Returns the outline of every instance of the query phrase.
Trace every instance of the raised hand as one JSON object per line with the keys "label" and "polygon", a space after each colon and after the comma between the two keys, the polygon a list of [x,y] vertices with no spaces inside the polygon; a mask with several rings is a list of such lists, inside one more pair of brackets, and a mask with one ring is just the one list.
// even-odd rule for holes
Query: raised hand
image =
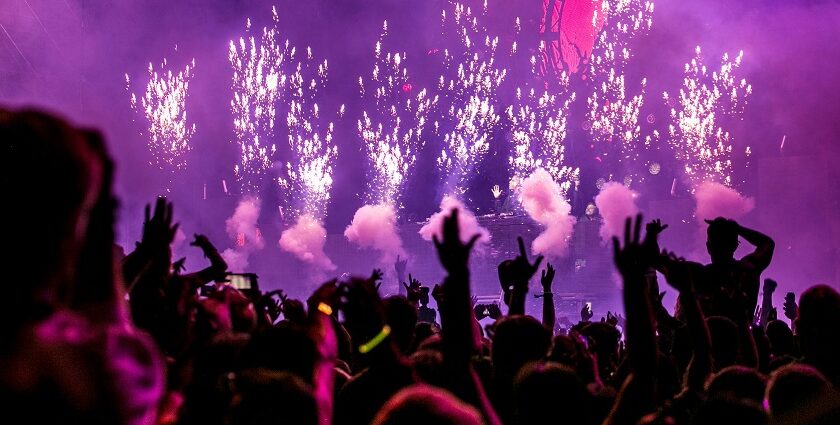
{"label": "raised hand", "polygon": [[586,303],[582,308],[580,313],[581,321],[586,322],[590,321],[594,315],[594,314],[589,303]]}
{"label": "raised hand", "polygon": [[143,235],[142,236],[141,244],[147,247],[159,248],[164,246],[168,247],[173,240],[177,231],[179,224],[173,224],[173,205],[164,198],[160,196],[156,201],[153,215],[151,212],[151,205],[146,205],[144,213]]}
{"label": "raised hand", "polygon": [[405,278],[407,267],[407,259],[402,259],[398,254],[394,265],[394,269],[397,275],[398,279],[402,282]]}
{"label": "raised hand", "polygon": [[498,199],[500,196],[502,192],[502,191],[499,185],[497,183],[496,186],[495,184],[491,190],[491,194],[492,193],[494,198]]}
{"label": "raised hand", "polygon": [[406,289],[407,299],[412,302],[416,303],[420,300],[421,296],[421,284],[418,279],[413,278],[411,274],[409,274],[408,283],[402,282],[403,287]]}
{"label": "raised hand", "polygon": [[660,219],[655,219],[646,224],[646,237],[648,238],[655,237],[662,233],[666,229],[669,227],[667,224],[663,225]]}
{"label": "raised hand", "polygon": [[[640,238],[642,217],[639,213],[634,221],[628,217],[625,223],[624,240],[624,246],[622,247],[618,237],[613,237],[614,261],[619,271],[626,280],[629,276],[635,279],[643,279],[652,262],[652,257],[648,251],[644,247]],[[631,235],[631,226],[633,230]]]}
{"label": "raised hand", "polygon": [[774,280],[770,278],[766,278],[764,281],[764,294],[766,295],[774,293],[777,287],[778,287],[778,283]]}
{"label": "raised hand", "polygon": [[518,237],[519,254],[513,261],[511,268],[513,273],[514,285],[523,286],[527,289],[528,282],[531,278],[535,274],[544,258],[542,255],[538,256],[532,264],[528,259],[527,253],[523,239]]}
{"label": "raised hand", "polygon": [[551,293],[552,291],[551,285],[555,276],[555,270],[551,264],[547,262],[546,267],[542,272],[541,277],[541,283],[544,293]]}
{"label": "raised hand", "polygon": [[[382,281],[384,274],[382,270],[377,268],[374,268],[369,279],[372,283],[376,284]],[[378,284],[377,287],[378,289]]]}
{"label": "raised hand", "polygon": [[194,234],[194,240],[189,244],[192,246],[198,247],[203,249],[212,245],[208,238],[204,235],[198,234]]}
{"label": "raised hand", "polygon": [[458,209],[453,209],[450,215],[445,217],[443,224],[442,240],[438,239],[437,234],[432,237],[441,263],[445,270],[450,274],[464,274],[468,272],[468,261],[470,253],[476,241],[480,238],[480,234],[472,235],[466,244],[461,241],[460,232],[458,224]]}
{"label": "raised hand", "polygon": [[792,296],[791,292],[785,299],[783,306],[783,311],[785,316],[793,322],[798,316],[798,306],[795,300],[795,296]]}

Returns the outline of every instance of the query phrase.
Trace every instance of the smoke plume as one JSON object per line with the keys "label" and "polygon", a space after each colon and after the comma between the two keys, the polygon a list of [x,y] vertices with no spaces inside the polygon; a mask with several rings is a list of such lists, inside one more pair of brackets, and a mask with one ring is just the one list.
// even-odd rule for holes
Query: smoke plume
{"label": "smoke plume", "polygon": [[713,219],[717,217],[723,217],[731,219],[738,219],[744,216],[754,208],[755,202],[753,198],[743,196],[739,192],[734,189],[715,182],[704,182],[697,187],[695,191],[696,206],[695,215],[700,224],[706,219]]}
{"label": "smoke plume", "polygon": [[398,255],[404,257],[406,256],[401,240],[396,228],[397,217],[394,208],[390,205],[389,204],[364,205],[356,211],[351,223],[346,229],[344,234],[347,239],[363,248],[373,248],[381,253],[380,262],[384,264],[392,264]]}
{"label": "smoke plume", "polygon": [[241,199],[232,216],[226,220],[226,231],[234,243],[234,247],[224,250],[221,254],[227,263],[229,270],[239,273],[246,272],[249,263],[248,259],[251,253],[264,247],[264,241],[257,226],[260,213],[261,204],[259,199],[249,197]]}
{"label": "smoke plume", "polygon": [[442,229],[444,218],[450,215],[453,209],[459,209],[459,224],[460,236],[463,242],[467,242],[473,235],[480,234],[481,236],[475,245],[476,249],[480,251],[489,242],[491,237],[489,231],[485,228],[480,226],[474,214],[469,211],[462,202],[451,196],[447,195],[442,200],[440,206],[440,211],[434,214],[429,218],[428,223],[419,230],[419,233],[424,240],[431,241],[435,235],[440,239],[442,236]]}
{"label": "smoke plume", "polygon": [[320,222],[313,216],[309,214],[304,214],[299,216],[295,225],[283,231],[279,241],[279,245],[283,250],[293,254],[299,259],[321,270],[335,270],[336,266],[327,256],[324,251],[324,247],[326,242],[326,230]]}
{"label": "smoke plume", "polygon": [[629,217],[633,217],[639,213],[639,209],[636,204],[635,200],[638,194],[621,183],[615,182],[606,182],[600,192],[595,198],[595,204],[598,209],[603,221],[601,225],[599,234],[604,242],[609,242],[612,237],[619,237],[623,234],[626,220]]}
{"label": "smoke plume", "polygon": [[548,172],[540,168],[535,171],[522,182],[520,198],[524,209],[532,219],[546,227],[546,229],[532,242],[532,249],[535,253],[558,258],[567,255],[569,242],[574,230],[575,218],[570,215],[571,205],[563,198],[559,184],[554,180]]}

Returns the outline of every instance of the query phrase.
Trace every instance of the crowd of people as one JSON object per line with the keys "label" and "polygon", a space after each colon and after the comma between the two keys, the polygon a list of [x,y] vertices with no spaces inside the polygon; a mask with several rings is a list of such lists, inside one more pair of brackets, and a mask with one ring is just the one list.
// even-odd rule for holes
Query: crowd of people
{"label": "crowd of people", "polygon": [[[305,300],[290,299],[281,292],[240,291],[225,283],[227,264],[208,238],[198,234],[191,243],[207,257],[208,267],[188,274],[172,257],[171,244],[178,228],[170,201],[159,199],[146,209],[141,238],[129,253],[114,245],[114,226],[118,202],[113,193],[114,166],[101,136],[42,112],[0,110],[4,191],[7,195],[4,266],[7,281],[1,303],[0,395],[5,423],[142,424],[424,424],[691,424],[840,423],[840,296],[835,288],[820,284],[785,299],[780,318],[772,299],[777,283],[760,277],[773,258],[774,242],[769,236],[722,217],[708,222],[709,265],[693,263],[660,248],[657,238],[668,227],[655,219],[644,225],[641,216],[628,218],[623,237],[613,239],[614,263],[623,281],[624,316],[611,314],[599,321],[585,308],[579,323],[564,331],[557,331],[552,290],[555,270],[540,257],[529,258],[521,238],[519,255],[497,266],[505,307],[474,305],[470,285],[470,254],[478,236],[459,233],[457,208],[446,218],[434,243],[446,278],[429,287],[407,275],[404,259],[394,265],[408,295],[380,297],[382,273],[325,282]],[[541,319],[525,314],[525,300],[532,279],[543,289]],[[666,286],[680,293],[673,316],[661,302]],[[733,257],[741,239],[755,247],[741,260]],[[476,319],[490,317],[494,323],[483,328]]]}

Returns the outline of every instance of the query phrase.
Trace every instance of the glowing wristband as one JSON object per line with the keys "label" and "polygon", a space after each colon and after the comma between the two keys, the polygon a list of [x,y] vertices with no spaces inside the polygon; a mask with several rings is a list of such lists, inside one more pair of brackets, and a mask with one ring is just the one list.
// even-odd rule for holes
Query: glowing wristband
{"label": "glowing wristband", "polygon": [[391,332],[391,328],[387,325],[385,325],[380,332],[369,341],[359,346],[359,352],[363,354],[369,353],[371,351],[385,340],[389,336]]}
{"label": "glowing wristband", "polygon": [[333,314],[333,309],[327,304],[322,302],[318,304],[317,309],[324,314],[329,316]]}

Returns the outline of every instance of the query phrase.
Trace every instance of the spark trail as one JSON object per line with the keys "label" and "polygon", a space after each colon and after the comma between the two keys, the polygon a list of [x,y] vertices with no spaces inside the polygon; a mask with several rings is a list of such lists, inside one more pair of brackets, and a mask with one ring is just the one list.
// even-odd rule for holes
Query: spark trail
{"label": "spark trail", "polygon": [[387,20],[381,35],[374,48],[374,65],[371,73],[367,78],[359,77],[360,92],[364,105],[371,105],[371,109],[363,111],[362,118],[357,121],[357,128],[369,162],[367,191],[365,201],[369,204],[389,204],[398,212],[401,208],[401,195],[405,181],[415,164],[417,151],[424,145],[423,133],[428,123],[428,115],[437,102],[437,96],[431,98],[424,88],[415,94],[407,70],[405,53],[389,51],[384,48],[387,38]]}
{"label": "spark trail", "polygon": [[[727,54],[722,55],[720,68],[711,72],[702,62],[701,49],[698,45],[695,49],[695,56],[689,63],[685,64],[683,85],[679,92],[679,97],[675,99],[667,92],[663,93],[664,101],[675,104],[670,113],[672,122],[669,127],[670,143],[678,160],[683,163],[684,172],[692,192],[704,182],[714,182],[732,187],[732,142],[730,134],[721,127],[720,118],[724,116],[740,117],[753,88],[744,78],[737,79],[734,74],[740,67],[743,56],[743,51],[733,58]],[[749,146],[744,154],[749,155]]]}
{"label": "spark trail", "polygon": [[[597,147],[599,155],[630,166],[637,162],[641,149],[649,147],[659,137],[656,132],[641,139],[640,112],[644,102],[644,95],[647,82],[645,78],[641,80],[638,94],[629,94],[624,70],[632,57],[631,43],[636,38],[647,33],[651,29],[653,22],[654,3],[650,1],[634,0],[620,0],[612,1],[604,0],[593,17],[593,28],[601,18],[604,23],[603,28],[597,38],[587,74],[594,89],[587,99],[587,113],[585,125]],[[638,172],[635,170],[624,170],[631,176]],[[642,139],[645,146],[639,146]]]}
{"label": "spark trail", "polygon": [[445,179],[444,188],[445,193],[462,196],[466,191],[476,168],[489,151],[489,135],[501,119],[496,106],[497,89],[505,79],[507,71],[496,63],[495,57],[499,43],[499,38],[490,36],[486,28],[480,25],[477,17],[469,7],[456,3],[451,13],[442,12],[443,35],[458,39],[458,45],[444,51],[445,74],[439,77],[438,90],[441,94],[441,103],[446,104],[444,146],[437,158],[437,164]]}
{"label": "spark trail", "polygon": [[[186,155],[191,149],[190,142],[196,131],[196,125],[188,123],[186,104],[190,81],[194,75],[195,63],[194,59],[181,70],[174,74],[165,58],[157,71],[151,62],[148,67],[148,80],[144,94],[139,98],[132,92],[130,96],[130,104],[133,111],[144,116],[147,126],[145,132],[148,138],[147,144],[152,157],[151,164],[168,173],[170,185],[172,176],[175,172],[186,168]],[[126,89],[130,91],[130,77],[126,74]]]}
{"label": "spark trail", "polygon": [[272,8],[272,15],[274,26],[264,27],[256,36],[251,34],[251,20],[247,19],[246,28],[247,36],[230,41],[228,58],[233,71],[231,87],[233,94],[231,102],[235,137],[234,141],[240,147],[240,155],[238,163],[234,168],[235,174],[244,194],[257,194],[261,185],[263,176],[270,167],[277,146],[273,143],[277,111],[277,103],[281,98],[288,79],[285,71],[287,64],[294,58],[295,52],[288,42],[280,43],[277,26],[279,19],[276,8]]}

